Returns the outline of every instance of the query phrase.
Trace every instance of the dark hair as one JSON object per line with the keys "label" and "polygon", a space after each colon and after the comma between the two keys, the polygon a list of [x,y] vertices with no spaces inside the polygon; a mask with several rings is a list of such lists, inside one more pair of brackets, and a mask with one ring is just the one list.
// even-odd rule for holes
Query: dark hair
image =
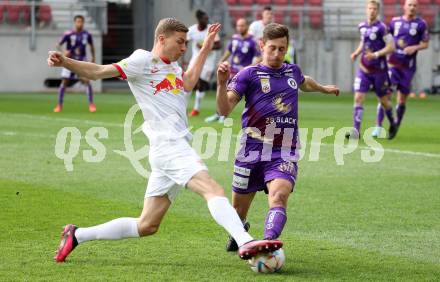
{"label": "dark hair", "polygon": [[176,19],[174,18],[165,18],[160,20],[156,28],[155,33],[155,39],[157,39],[160,34],[163,34],[168,35],[173,32],[188,32],[188,28],[182,23]]}
{"label": "dark hair", "polygon": [[83,15],[75,15],[73,20],[76,21],[76,19],[81,19],[84,23],[85,19]]}
{"label": "dark hair", "polygon": [[267,25],[266,26],[263,31],[263,42],[265,42],[269,40],[286,37],[288,42],[289,42],[289,31],[287,27],[287,26],[276,23],[271,23]]}
{"label": "dark hair", "polygon": [[199,10],[196,11],[196,15],[195,13],[197,19],[199,20],[203,17],[208,15],[207,14],[205,11],[199,9]]}
{"label": "dark hair", "polygon": [[270,6],[265,6],[263,10],[266,11],[272,11],[272,7]]}

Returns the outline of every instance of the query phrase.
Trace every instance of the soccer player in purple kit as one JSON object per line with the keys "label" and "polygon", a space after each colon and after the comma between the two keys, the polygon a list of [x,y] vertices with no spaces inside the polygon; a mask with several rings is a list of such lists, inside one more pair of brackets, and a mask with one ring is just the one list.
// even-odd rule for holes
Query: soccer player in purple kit
{"label": "soccer player in purple kit", "polygon": [[[90,45],[92,58],[91,57],[91,62],[95,62],[95,51],[92,36],[88,31],[84,29],[84,17],[81,15],[76,15],[74,18],[75,29],[65,33],[58,44],[57,49],[61,52],[62,45],[66,44],[66,48],[65,55],[70,58],[81,61],[86,61],[86,51],[87,45]],[[93,92],[91,84],[89,80],[85,78],[79,77],[74,73],[63,67],[61,75],[62,81],[59,90],[58,103],[53,112],[61,112],[63,107],[64,98],[65,92],[70,80],[80,80],[86,87],[86,92],[88,96],[89,108],[90,112],[96,112],[96,107],[93,101]]]}
{"label": "soccer player in purple kit", "polygon": [[[288,48],[289,32],[286,26],[275,23],[271,23],[265,27],[260,47],[262,51],[262,62],[254,66],[250,66],[242,70],[227,84],[229,76],[229,62],[222,63],[218,68],[217,109],[221,115],[228,115],[241,100],[245,98],[245,108],[242,114],[242,122],[243,134],[241,142],[241,147],[235,162],[232,189],[232,199],[233,205],[245,225],[247,214],[253,199],[257,191],[265,191],[268,195],[269,210],[266,218],[264,238],[279,238],[287,219],[286,212],[288,198],[294,187],[297,173],[297,153],[296,148],[298,140],[298,99],[299,89],[306,92],[317,91],[329,94],[339,95],[339,89],[333,85],[321,86],[310,77],[304,76],[297,65],[284,63],[284,58]],[[226,247],[227,251],[237,251],[237,245],[234,239],[230,237]]]}
{"label": "soccer player in purple kit", "polygon": [[[261,58],[259,48],[253,36],[248,33],[248,24],[246,18],[239,18],[236,23],[236,29],[237,33],[232,36],[231,40],[228,44],[227,48],[225,52],[220,60],[220,64],[221,63],[228,60],[230,64],[230,79],[234,76],[242,69],[252,64],[260,62]],[[215,114],[205,119],[205,122],[211,122],[218,121],[221,123],[223,123],[225,116],[221,116],[216,113]]]}
{"label": "soccer player in purple kit", "polygon": [[384,109],[390,124],[388,139],[394,138],[397,128],[394,121],[392,104],[387,95],[389,84],[389,80],[387,70],[386,55],[394,51],[394,45],[392,36],[388,32],[388,30],[385,24],[377,19],[379,13],[380,3],[378,0],[369,0],[366,7],[367,20],[359,24],[358,27],[361,35],[361,39],[358,48],[351,54],[351,58],[354,62],[358,56],[362,54],[359,64],[359,69],[354,84],[354,89],[355,93],[354,97],[353,120],[353,130],[345,136],[349,138],[359,139],[360,135],[360,130],[364,108],[363,108],[366,92],[373,88],[377,96],[380,103]]}
{"label": "soccer player in purple kit", "polygon": [[[416,57],[419,50],[427,49],[429,45],[429,36],[426,22],[421,18],[417,16],[418,0],[406,0],[404,4],[404,15],[402,16],[393,18],[389,25],[390,32],[394,38],[396,49],[388,58],[388,62],[391,84],[397,91],[396,122],[397,128],[400,126],[406,109],[406,101],[411,91],[411,82],[416,71]],[[380,127],[382,123],[384,113],[382,108],[378,106],[377,119],[377,126]],[[373,136],[377,136],[377,132],[373,132]]]}

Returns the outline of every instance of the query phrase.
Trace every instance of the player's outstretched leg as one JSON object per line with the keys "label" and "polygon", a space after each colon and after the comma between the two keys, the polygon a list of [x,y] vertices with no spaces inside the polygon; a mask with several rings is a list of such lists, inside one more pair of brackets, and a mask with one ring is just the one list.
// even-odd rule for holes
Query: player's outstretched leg
{"label": "player's outstretched leg", "polygon": [[58,95],[58,101],[57,105],[54,109],[54,113],[55,111],[57,113],[62,111],[63,104],[65,92],[68,82],[68,80],[63,78],[59,88]]}
{"label": "player's outstretched leg", "polygon": [[282,178],[276,178],[267,184],[269,192],[268,200],[270,208],[267,214],[265,223],[264,238],[270,240],[277,239],[281,234],[287,220],[287,215],[286,210],[288,198],[293,189],[293,183],[289,180]]}
{"label": "player's outstretched leg", "polygon": [[63,232],[60,245],[54,258],[56,262],[64,262],[67,256],[79,245],[85,242],[95,240],[116,240],[128,238],[136,238],[155,234],[159,227],[161,221],[171,203],[166,195],[159,197],[147,197],[144,201],[144,207],[141,216],[138,218],[118,218],[100,225],[86,228],[78,228],[77,226],[70,224],[66,225]]}
{"label": "player's outstretched leg", "polygon": [[[246,220],[248,211],[250,207],[256,192],[254,192],[243,194],[237,193],[233,191],[232,194],[232,205],[236,211],[243,223],[243,225],[246,231],[249,231],[250,227],[250,225]],[[233,237],[229,236],[226,246],[226,251],[231,252],[237,251],[238,247],[237,243]]]}
{"label": "player's outstretched leg", "polygon": [[207,202],[209,210],[214,220],[226,230],[236,241],[239,247],[239,256],[243,259],[249,259],[262,252],[269,252],[274,251],[282,247],[282,242],[278,240],[254,240],[245,230],[239,216],[226,197],[225,197],[223,189],[212,179],[206,171],[201,171],[194,175],[186,186],[203,197]]}

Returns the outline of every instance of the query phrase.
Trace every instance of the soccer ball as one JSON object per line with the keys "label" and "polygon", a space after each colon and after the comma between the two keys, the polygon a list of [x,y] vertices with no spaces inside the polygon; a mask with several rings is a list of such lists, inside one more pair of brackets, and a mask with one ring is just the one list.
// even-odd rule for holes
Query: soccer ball
{"label": "soccer ball", "polygon": [[279,250],[269,253],[260,254],[256,256],[249,260],[249,265],[250,263],[251,268],[254,272],[263,273],[271,273],[280,271],[283,266],[285,261],[285,257],[283,249],[279,249]]}

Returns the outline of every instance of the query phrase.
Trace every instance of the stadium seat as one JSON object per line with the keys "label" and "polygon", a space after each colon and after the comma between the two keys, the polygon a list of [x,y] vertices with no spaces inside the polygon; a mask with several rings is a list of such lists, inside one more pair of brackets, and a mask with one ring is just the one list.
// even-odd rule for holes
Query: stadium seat
{"label": "stadium seat", "polygon": [[235,22],[240,18],[247,18],[248,14],[248,11],[240,10],[230,10],[230,15],[232,19],[234,26],[235,24]]}
{"label": "stadium seat", "polygon": [[284,24],[284,19],[285,15],[284,11],[274,11],[273,13],[274,21],[277,23]]}
{"label": "stadium seat", "polygon": [[289,4],[289,0],[273,0],[273,4],[278,5],[287,5]]}
{"label": "stadium seat", "polygon": [[0,23],[2,23],[4,18],[4,14],[6,10],[6,8],[4,4],[2,2],[4,1],[0,2]]}
{"label": "stadium seat", "polygon": [[[427,5],[431,4],[431,0],[418,0],[419,5]],[[421,9],[420,11],[422,11]]]}
{"label": "stadium seat", "polygon": [[25,23],[29,23],[30,21],[31,9],[29,5],[24,1],[21,3],[20,4],[20,12],[21,10],[23,17],[23,21],[24,19]]}
{"label": "stadium seat", "polygon": [[434,0],[433,3],[437,5],[440,5],[440,0]]}
{"label": "stadium seat", "polygon": [[226,0],[226,3],[229,5],[233,5],[237,4],[237,0]]}
{"label": "stadium seat", "polygon": [[308,3],[313,6],[322,6],[322,0],[309,0]]}
{"label": "stadium seat", "polygon": [[51,22],[52,19],[51,8],[49,5],[43,5],[45,4],[39,6],[37,17],[40,23],[42,23],[42,22],[47,24]]}
{"label": "stadium seat", "polygon": [[271,0],[256,0],[256,4],[261,5],[269,5],[271,4]]}
{"label": "stadium seat", "polygon": [[383,0],[383,4],[386,5],[394,5],[398,3],[398,0]]}
{"label": "stadium seat", "polygon": [[292,11],[289,13],[290,23],[293,27],[295,27],[299,26],[300,16],[299,12],[297,11]]}
{"label": "stadium seat", "polygon": [[399,15],[398,12],[398,11],[395,6],[385,6],[383,11],[384,17],[384,21],[387,25],[392,19],[392,18]]}
{"label": "stadium seat", "polygon": [[11,4],[6,6],[7,16],[7,20],[9,23],[16,24],[19,22],[20,16],[20,6],[15,4]]}
{"label": "stadium seat", "polygon": [[310,11],[309,14],[310,23],[311,27],[316,28],[320,28],[322,25],[322,15],[323,15],[322,11]]}
{"label": "stadium seat", "polygon": [[421,6],[419,7],[420,15],[427,23],[428,27],[433,27],[435,23],[436,10],[431,8],[430,5],[426,5],[428,6]]}
{"label": "stadium seat", "polygon": [[291,3],[292,5],[303,6],[305,4],[305,0],[292,0]]}
{"label": "stadium seat", "polygon": [[241,5],[245,5],[248,6],[253,4],[255,2],[252,0],[239,0],[239,2]]}

